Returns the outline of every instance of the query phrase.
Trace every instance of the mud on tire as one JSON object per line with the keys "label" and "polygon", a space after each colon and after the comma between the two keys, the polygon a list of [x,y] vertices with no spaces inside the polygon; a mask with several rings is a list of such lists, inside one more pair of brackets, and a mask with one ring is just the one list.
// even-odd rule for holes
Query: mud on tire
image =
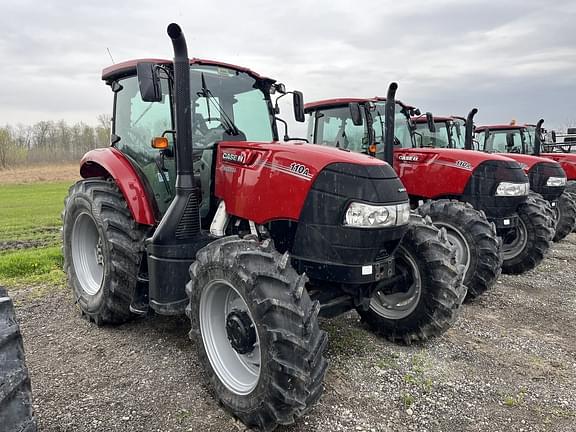
{"label": "mud on tire", "polygon": [[35,432],[37,429],[32,407],[31,386],[28,370],[25,364],[25,358],[22,337],[16,318],[12,302],[4,288],[0,287],[0,431]]}
{"label": "mud on tire", "polygon": [[[317,321],[320,306],[317,301],[312,302],[305,287],[307,277],[298,274],[291,266],[288,254],[281,255],[273,249],[270,241],[259,242],[233,236],[220,239],[201,249],[190,269],[191,280],[186,287],[190,302],[186,312],[191,321],[190,337],[194,341],[214,392],[224,407],[247,425],[269,432],[279,424],[290,424],[308,411],[321,395],[328,362],[322,357],[327,344],[327,334],[319,329]],[[228,325],[230,321],[244,321],[244,337],[231,338]],[[227,374],[229,370],[238,370],[234,377]],[[238,340],[248,341],[238,347]],[[219,319],[209,319],[219,314]]]}
{"label": "mud on tire", "polygon": [[381,297],[388,287],[381,285],[376,288],[367,310],[358,306],[357,310],[362,319],[366,323],[376,332],[393,341],[409,344],[416,341],[423,341],[443,333],[453,324],[457,317],[460,306],[466,295],[466,287],[462,284],[463,268],[456,263],[454,247],[447,240],[446,232],[435,227],[429,218],[425,219],[418,215],[412,214],[410,218],[410,225],[395,256],[397,274],[407,275],[397,286],[406,286],[406,280],[410,281],[412,288],[416,279],[419,281],[419,294],[414,296],[410,307],[404,307],[399,314],[388,311],[384,304],[402,289],[396,289],[394,293]]}
{"label": "mud on tire", "polygon": [[502,260],[500,249],[501,245],[494,224],[490,223],[483,212],[476,210],[471,204],[453,200],[442,199],[428,201],[417,209],[418,213],[423,216],[429,216],[434,224],[447,230],[448,238],[460,243],[459,249],[465,249],[458,255],[463,255],[462,259],[467,261],[464,277],[464,284],[468,289],[467,298],[471,299],[479,296],[494,285],[501,272]]}
{"label": "mud on tire", "polygon": [[[511,242],[510,237],[504,236],[503,254],[504,260],[502,268],[503,273],[510,274],[520,274],[533,269],[543,260],[550,247],[555,229],[555,219],[552,217],[553,211],[549,203],[545,200],[538,193],[531,192],[526,201],[518,206],[518,214],[520,219],[516,234]],[[518,238],[521,238],[521,242],[516,242]],[[525,236],[524,240],[520,236]]]}
{"label": "mud on tire", "polygon": [[576,223],[576,204],[575,197],[571,194],[565,191],[558,199],[556,210],[558,215],[557,219],[555,235],[552,241],[557,242],[563,239],[575,229]]}
{"label": "mud on tire", "polygon": [[71,187],[62,213],[64,269],[68,277],[68,283],[84,317],[98,325],[123,323],[133,317],[129,308],[137,281],[138,272],[144,249],[145,228],[134,221],[123,196],[112,179],[91,178],[80,181]]}

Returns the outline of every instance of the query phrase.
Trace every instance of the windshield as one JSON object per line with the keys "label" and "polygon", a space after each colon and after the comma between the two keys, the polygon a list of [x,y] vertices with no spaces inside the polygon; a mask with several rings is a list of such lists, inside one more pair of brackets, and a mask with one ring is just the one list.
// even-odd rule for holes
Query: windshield
{"label": "windshield", "polygon": [[[435,132],[430,131],[426,122],[416,124],[416,133],[421,135],[421,147],[446,148],[450,147],[449,122],[435,122]],[[416,141],[420,141],[419,137]]]}
{"label": "windshield", "polygon": [[450,131],[452,142],[452,148],[463,149],[465,148],[465,120],[461,119],[454,119],[450,124]]}
{"label": "windshield", "polygon": [[[395,142],[395,146],[403,148],[412,148],[413,144],[408,121],[408,118],[404,112],[401,104],[397,103],[395,105],[395,121],[394,126]],[[377,148],[377,152],[383,151],[383,142],[385,111],[385,101],[374,103],[374,109],[371,111],[375,136],[375,140],[378,146]]]}
{"label": "windshield", "polygon": [[487,137],[485,132],[481,132],[479,142],[480,148],[487,152],[506,153],[522,153],[524,135],[520,129],[502,129],[498,130],[490,130]]}
{"label": "windshield", "polygon": [[192,65],[190,71],[194,143],[195,147],[208,147],[219,141],[226,140],[239,140],[268,142],[277,139],[273,126],[273,118],[271,114],[268,92],[268,81],[258,80],[244,72],[222,67]]}
{"label": "windshield", "polygon": [[365,127],[366,122],[364,114],[362,125],[354,125],[351,116],[349,106],[344,107],[324,109],[316,113],[316,128],[314,140],[315,143],[346,149],[357,152],[366,152],[368,148],[368,140],[366,136]]}
{"label": "windshield", "polygon": [[534,154],[535,150],[535,139],[536,127],[534,126],[529,126],[524,129],[525,140],[526,144],[527,154]]}

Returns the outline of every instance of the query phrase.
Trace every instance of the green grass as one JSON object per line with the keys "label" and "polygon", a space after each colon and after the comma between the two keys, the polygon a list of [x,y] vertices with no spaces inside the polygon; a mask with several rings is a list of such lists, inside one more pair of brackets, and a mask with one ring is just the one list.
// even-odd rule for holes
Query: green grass
{"label": "green grass", "polygon": [[56,183],[41,183],[0,185],[0,250],[10,249],[18,244],[28,246],[46,246],[58,243],[60,235],[59,229],[61,225],[60,214],[63,208],[63,204],[70,182],[60,182]]}
{"label": "green grass", "polygon": [[65,277],[61,269],[62,265],[62,258],[60,248],[60,228],[61,224],[60,215],[70,182],[57,182],[53,183],[7,184],[0,185],[0,284],[10,286],[38,285],[47,284],[55,286],[63,286]]}
{"label": "green grass", "polygon": [[47,283],[53,285],[63,285],[65,281],[65,276],[62,270],[62,257],[59,245],[45,248],[17,250],[0,253],[0,285],[15,286],[19,285]]}

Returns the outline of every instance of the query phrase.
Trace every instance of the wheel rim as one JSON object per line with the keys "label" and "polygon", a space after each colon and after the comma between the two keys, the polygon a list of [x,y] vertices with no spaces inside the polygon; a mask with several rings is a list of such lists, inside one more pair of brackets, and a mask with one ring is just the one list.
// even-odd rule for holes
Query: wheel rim
{"label": "wheel rim", "polygon": [[402,254],[397,257],[396,262],[396,271],[405,275],[403,279],[409,281],[409,287],[407,291],[388,294],[384,293],[383,290],[377,289],[372,296],[370,303],[370,309],[385,319],[397,320],[402,319],[410,315],[416,308],[420,300],[422,287],[422,280],[418,266],[414,258],[403,248],[401,248]]}
{"label": "wheel rim", "polygon": [[72,235],[71,247],[75,274],[83,290],[89,295],[94,296],[100,291],[104,274],[104,261],[102,247],[102,242],[95,222],[91,215],[87,213],[80,213],[75,220]]}
{"label": "wheel rim", "polygon": [[447,235],[447,239],[450,243],[455,248],[456,252],[456,258],[457,262],[465,267],[464,274],[467,274],[470,264],[470,260],[471,254],[469,245],[461,231],[454,226],[443,222],[439,222],[433,221],[434,225],[445,228]]}
{"label": "wheel rim", "polygon": [[504,261],[512,259],[516,257],[523,251],[527,244],[528,240],[527,228],[523,220],[520,217],[518,220],[518,225],[507,234],[504,237],[503,242],[502,253]]}
{"label": "wheel rim", "polygon": [[[249,394],[256,386],[260,377],[261,365],[261,357],[260,342],[257,329],[247,304],[235,287],[225,280],[213,280],[203,290],[200,301],[199,312],[200,329],[205,349],[212,368],[222,383],[232,392],[239,395]],[[245,354],[241,354],[236,351],[228,337],[227,328],[227,317],[239,311],[248,315],[251,323],[254,327],[256,339],[252,350]]]}

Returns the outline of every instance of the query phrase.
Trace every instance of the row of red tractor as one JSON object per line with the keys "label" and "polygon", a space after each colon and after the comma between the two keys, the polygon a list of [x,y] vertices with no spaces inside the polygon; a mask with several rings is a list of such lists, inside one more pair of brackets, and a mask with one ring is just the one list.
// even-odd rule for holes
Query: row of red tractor
{"label": "row of red tractor", "polygon": [[[544,258],[553,240],[559,241],[574,229],[576,214],[571,181],[576,180],[576,163],[570,154],[543,151],[540,126],[503,125],[474,127],[472,111],[467,118],[434,116],[395,100],[396,84],[390,85],[385,98],[339,98],[304,104],[302,94],[246,68],[225,63],[189,57],[181,27],[172,23],[167,29],[174,49],[174,60],[148,59],[128,61],[105,68],[102,77],[114,95],[111,147],[88,152],[81,161],[82,180],[72,186],[63,211],[64,270],[82,316],[98,325],[119,324],[140,316],[186,314],[190,320],[190,335],[215,395],[227,410],[251,427],[267,431],[292,422],[308,412],[321,396],[328,363],[324,355],[329,340],[319,325],[319,317],[329,318],[354,309],[369,328],[394,342],[412,344],[442,334],[454,323],[465,299],[474,299],[493,286],[501,272],[516,274],[534,269]],[[285,121],[279,117],[278,99],[291,94],[296,121],[308,121],[308,139],[290,139]]]}

